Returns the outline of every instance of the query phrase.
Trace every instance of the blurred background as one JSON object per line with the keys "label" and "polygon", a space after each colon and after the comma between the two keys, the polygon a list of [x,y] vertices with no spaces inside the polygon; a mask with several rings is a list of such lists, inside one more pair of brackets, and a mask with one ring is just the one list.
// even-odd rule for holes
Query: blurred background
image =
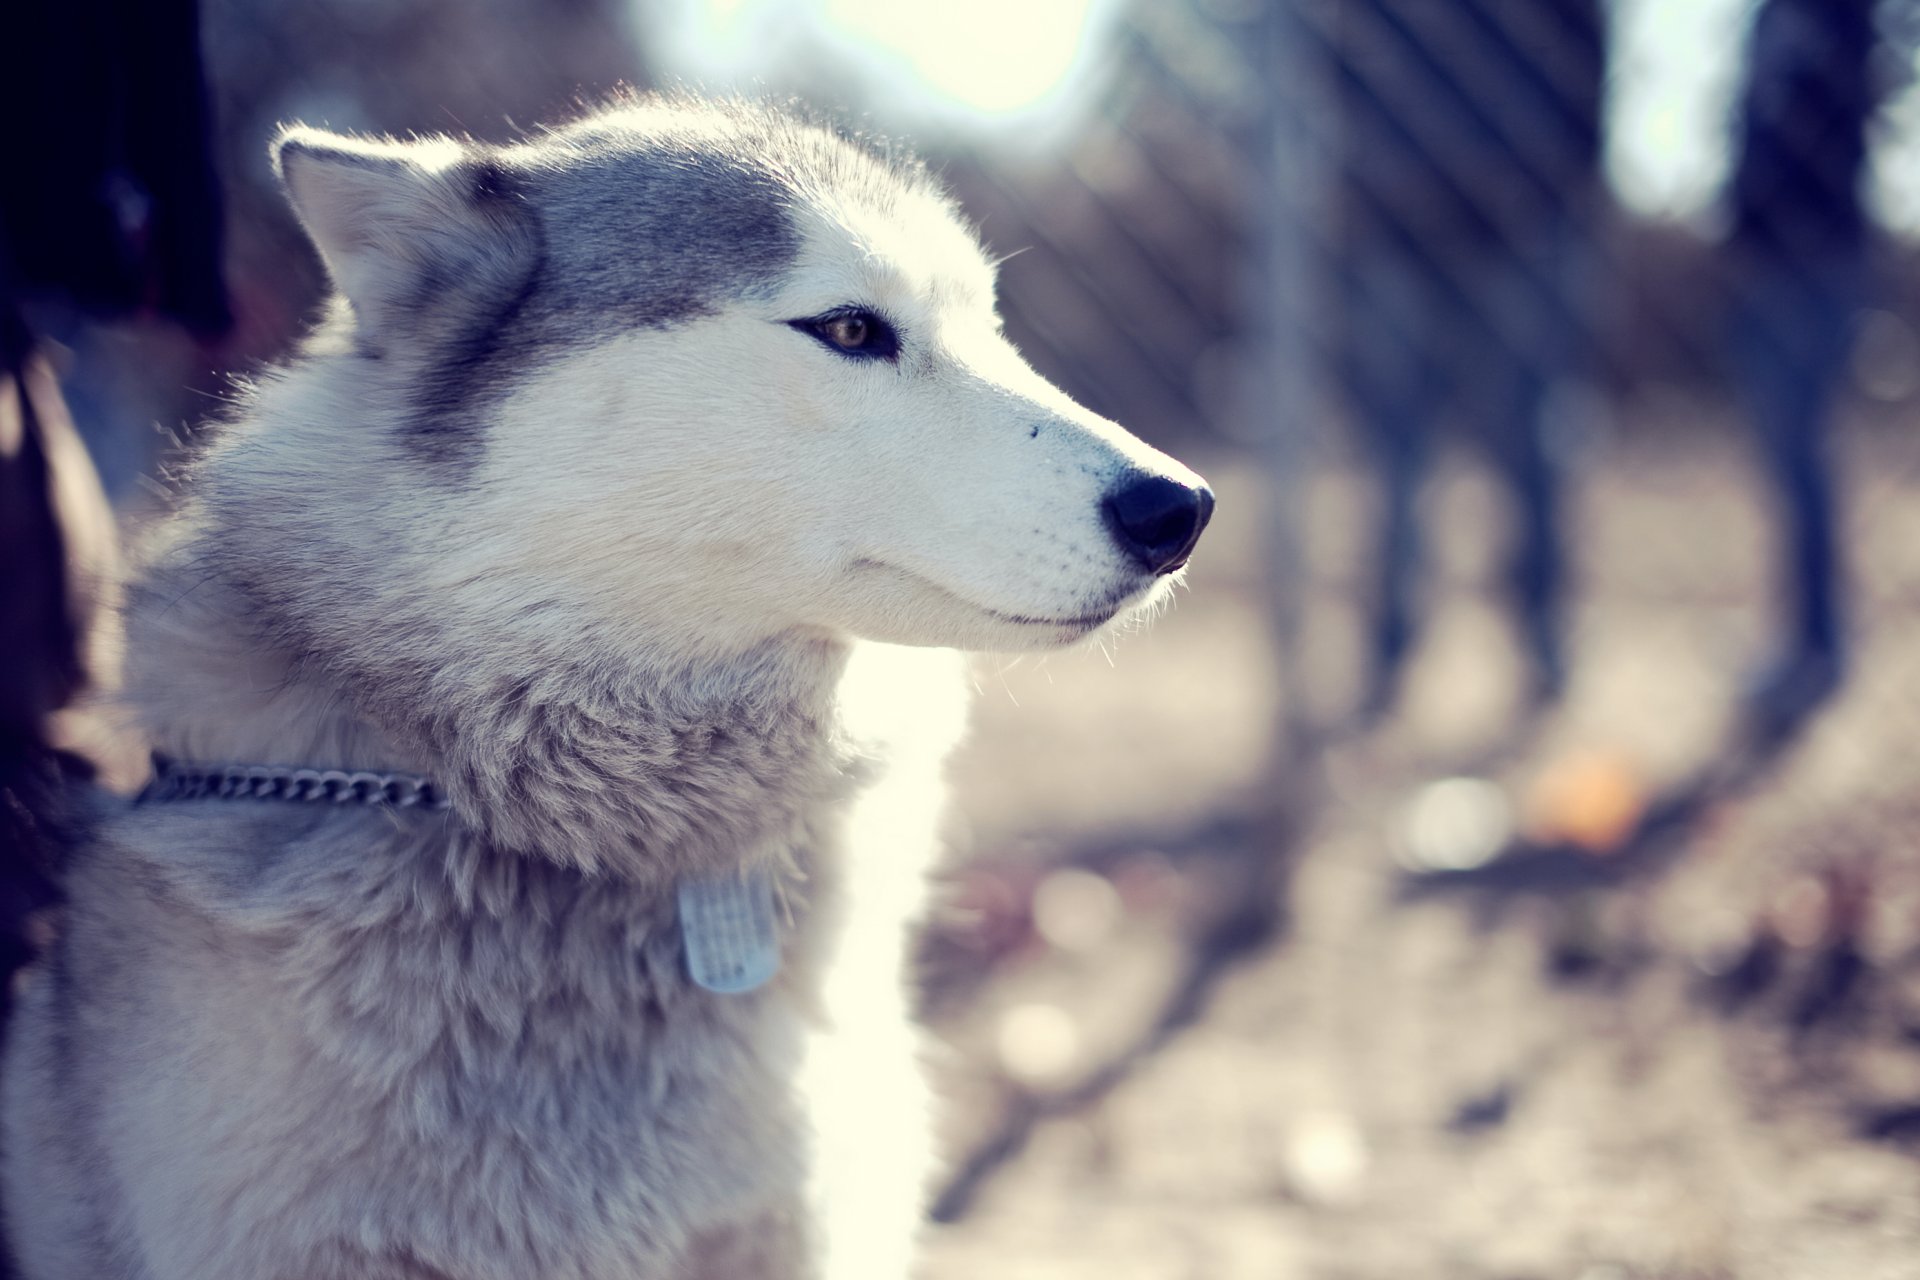
{"label": "blurred background", "polygon": [[[31,128],[104,92],[123,118],[86,177],[134,280],[106,298],[61,279],[26,236],[34,163],[10,165],[4,281],[124,524],[151,514],[168,460],[244,373],[287,352],[324,283],[268,172],[265,144],[280,121],[508,140],[625,84],[802,98],[925,154],[999,254],[1006,328],[1044,375],[1209,476],[1222,502],[1175,610],[1145,631],[1046,660],[981,660],[975,737],[954,765],[953,853],[919,973],[952,1166],[936,1205],[926,1276],[1373,1280],[1738,1280],[1920,1276],[1920,86],[1920,0],[979,0],[964,6],[822,0],[202,0],[197,17],[206,101],[179,101],[194,72],[191,6],[90,4],[24,16],[12,58],[42,64],[71,44],[85,69],[13,114]],[[7,591],[25,591],[27,534],[9,531]],[[18,727],[47,712],[31,698],[0,706]]]}

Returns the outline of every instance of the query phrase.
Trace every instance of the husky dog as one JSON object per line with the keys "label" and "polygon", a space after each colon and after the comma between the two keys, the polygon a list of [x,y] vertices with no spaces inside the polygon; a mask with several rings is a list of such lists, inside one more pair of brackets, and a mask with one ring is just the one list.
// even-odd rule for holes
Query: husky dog
{"label": "husky dog", "polygon": [[638,99],[517,145],[363,140],[294,127],[275,148],[286,190],[339,291],[327,320],[297,359],[264,377],[193,475],[193,495],[131,595],[127,702],[168,767],[160,790],[112,815],[70,865],[63,936],[25,991],[4,1061],[4,1209],[19,1267],[30,1280],[733,1280],[905,1276],[927,1164],[900,961],[932,835],[940,759],[962,725],[957,649],[1028,650],[1068,645],[1165,594],[1213,506],[1199,477],[1071,402],[1030,370],[999,332],[991,263],[922,167],[768,109]]}

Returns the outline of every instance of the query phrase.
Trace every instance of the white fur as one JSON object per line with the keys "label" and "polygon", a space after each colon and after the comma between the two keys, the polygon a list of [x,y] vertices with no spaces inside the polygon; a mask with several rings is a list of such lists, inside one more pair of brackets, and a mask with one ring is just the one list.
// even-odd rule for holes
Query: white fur
{"label": "white fur", "polygon": [[[300,360],[268,376],[201,469],[196,493],[133,595],[127,707],[161,750],[187,760],[431,770],[454,799],[453,815],[212,800],[119,811],[72,867],[70,915],[54,963],[26,988],[4,1066],[7,1229],[29,1280],[842,1280],[905,1275],[927,1161],[901,963],[933,839],[941,761],[964,719],[954,647],[1012,649],[1069,643],[1166,588],[1114,546],[1101,498],[1129,470],[1198,478],[1067,400],[1032,373],[997,331],[990,268],[942,202],[898,183],[854,150],[792,175],[799,254],[781,275],[675,324],[614,329],[548,354],[488,405],[476,462],[455,484],[430,478],[400,444],[419,371],[405,345],[406,273],[454,260],[511,275],[516,249],[461,203],[466,160],[458,145],[357,144],[306,132],[289,144],[288,184],[344,292],[331,325]],[[677,882],[748,866],[778,877],[787,914],[781,975],[759,993],[717,997],[685,979],[672,903]],[[904,339],[898,363],[848,360],[786,322],[852,304],[884,311]],[[529,171],[569,162],[566,135],[495,157]],[[681,110],[645,128],[798,130]]]}

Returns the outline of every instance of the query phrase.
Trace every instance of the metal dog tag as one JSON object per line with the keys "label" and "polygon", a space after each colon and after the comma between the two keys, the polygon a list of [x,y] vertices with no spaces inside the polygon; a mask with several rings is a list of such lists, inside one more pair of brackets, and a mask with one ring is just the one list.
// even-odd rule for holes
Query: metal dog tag
{"label": "metal dog tag", "polygon": [[678,889],[678,911],[689,975],[701,987],[723,995],[750,992],[767,982],[779,969],[780,955],[772,880],[766,871],[757,871],[730,876],[684,881]]}

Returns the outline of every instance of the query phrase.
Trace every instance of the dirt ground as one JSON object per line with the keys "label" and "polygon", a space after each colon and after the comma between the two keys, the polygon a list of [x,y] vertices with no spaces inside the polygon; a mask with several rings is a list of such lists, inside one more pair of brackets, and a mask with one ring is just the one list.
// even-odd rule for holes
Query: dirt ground
{"label": "dirt ground", "polygon": [[956,766],[955,883],[929,942],[928,995],[956,1169],[923,1269],[928,1279],[1069,1280],[1891,1280],[1920,1276],[1920,436],[1865,424],[1848,436],[1849,545],[1859,612],[1851,681],[1822,717],[1776,756],[1733,767],[1728,745],[1741,681],[1767,648],[1769,535],[1738,434],[1695,424],[1683,435],[1655,423],[1589,458],[1576,509],[1580,583],[1571,686],[1559,707],[1531,720],[1517,715],[1519,676],[1495,598],[1500,495],[1466,466],[1442,476],[1429,513],[1440,543],[1431,624],[1399,714],[1367,733],[1324,733],[1288,748],[1276,729],[1290,713],[1338,727],[1358,683],[1356,590],[1365,556],[1366,487],[1331,463],[1305,489],[1305,625],[1283,661],[1263,597],[1262,487],[1252,470],[1215,460],[1222,512],[1175,610],[1104,651],[983,666],[976,737]]}

